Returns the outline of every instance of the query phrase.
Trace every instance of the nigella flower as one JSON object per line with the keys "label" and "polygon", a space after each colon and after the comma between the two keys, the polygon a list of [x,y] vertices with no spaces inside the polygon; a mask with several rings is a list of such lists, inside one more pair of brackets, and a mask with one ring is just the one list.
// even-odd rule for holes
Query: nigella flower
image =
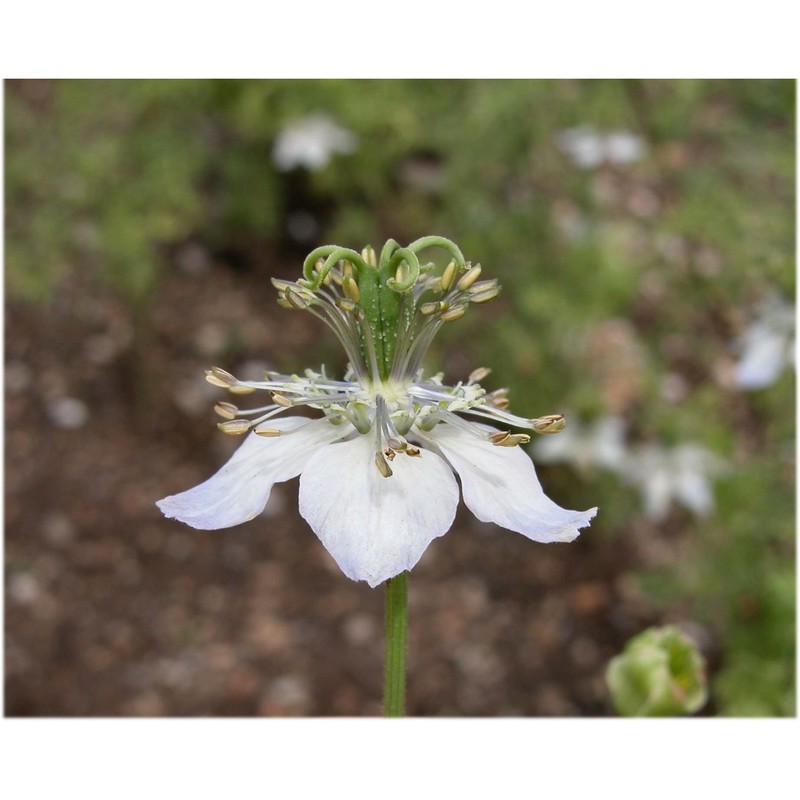
{"label": "nigella flower", "polygon": [[287,171],[299,166],[314,171],[324,168],[335,154],[349,154],[356,150],[358,142],[357,136],[337,123],[334,119],[324,114],[312,114],[305,117],[295,120],[282,129],[277,136],[272,154],[273,162],[280,171]]}
{"label": "nigella flower", "polygon": [[[216,404],[224,433],[248,435],[239,450],[212,478],[189,490],[158,502],[163,513],[199,529],[222,529],[253,519],[264,509],[273,484],[300,475],[299,510],[347,577],[376,585],[414,566],[433,539],[446,533],[454,519],[459,496],[458,475],[465,504],[479,520],[494,523],[539,542],[571,542],[597,512],[564,510],[545,496],[530,459],[519,446],[531,440],[529,434],[509,431],[509,427],[554,434],[565,425],[560,414],[531,419],[511,415],[505,389],[487,393],[480,384],[490,370],[478,368],[466,380],[447,386],[440,375],[425,376],[422,360],[437,330],[463,316],[470,306],[493,300],[500,290],[495,280],[479,280],[481,266],[467,264],[457,247],[441,237],[426,237],[404,248],[389,240],[378,259],[371,247],[360,253],[333,246],[318,248],[305,260],[304,279],[295,283],[275,280],[280,305],[314,314],[337,336],[350,362],[342,381],[307,369],[301,376],[268,372],[264,381],[243,381],[216,367],[206,373],[208,381],[238,396],[264,390],[271,394],[271,403],[244,411],[227,402]],[[438,278],[432,264],[420,265],[417,252],[433,245],[449,248],[454,258]],[[316,409],[322,416],[316,420],[286,413],[299,408]]]}
{"label": "nigella flower", "polygon": [[646,515],[655,521],[662,521],[666,518],[673,500],[699,516],[706,516],[714,510],[714,499],[711,479],[725,474],[726,465],[723,460],[699,445],[692,443],[681,444],[670,449],[655,443],[641,446],[630,453],[622,474],[629,483],[640,489]]}
{"label": "nigella flower", "polygon": [[795,313],[794,308],[783,300],[776,292],[763,299],[757,318],[748,325],[735,344],[740,356],[735,366],[734,377],[735,386],[747,390],[757,390],[770,385],[778,379],[786,367],[794,363],[794,341]]}

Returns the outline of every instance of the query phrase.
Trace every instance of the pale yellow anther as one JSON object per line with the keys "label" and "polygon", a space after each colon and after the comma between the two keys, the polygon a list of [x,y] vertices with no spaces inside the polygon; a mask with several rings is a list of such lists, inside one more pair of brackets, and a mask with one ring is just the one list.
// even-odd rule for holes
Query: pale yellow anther
{"label": "pale yellow anther", "polygon": [[473,285],[480,275],[482,270],[480,263],[471,268],[462,276],[458,282],[457,287],[460,291],[465,291]]}
{"label": "pale yellow anther", "polygon": [[352,275],[344,275],[342,283],[342,288],[347,298],[353,302],[358,303],[360,299],[360,291],[357,283]]}
{"label": "pale yellow anther", "polygon": [[226,371],[218,367],[213,367],[209,370],[205,370],[205,374],[206,380],[213,385],[223,388],[228,388],[237,383],[237,379],[232,375]]}
{"label": "pale yellow anther", "polygon": [[241,435],[246,433],[250,430],[251,424],[248,420],[233,420],[220,423],[216,426],[223,432],[230,435]]}
{"label": "pale yellow anther", "polygon": [[395,438],[390,438],[388,441],[388,445],[391,451],[404,451],[408,447],[408,443],[402,440]]}
{"label": "pale yellow anther", "polygon": [[566,428],[566,420],[562,414],[553,414],[530,420],[530,424],[533,430],[539,434],[553,434],[558,433]]}
{"label": "pale yellow anther", "polygon": [[377,452],[375,458],[375,465],[382,476],[387,478],[392,476],[393,472],[382,452]]}
{"label": "pale yellow anther", "polygon": [[474,383],[478,383],[482,381],[490,374],[491,370],[490,368],[480,367],[471,372],[469,376],[469,382]]}
{"label": "pale yellow anther", "polygon": [[246,395],[254,393],[257,389],[247,386],[238,384],[228,387],[228,391],[232,394],[239,395]]}
{"label": "pale yellow anther", "polygon": [[495,299],[499,294],[499,287],[495,287],[478,292],[469,295],[470,302],[478,304],[488,302]]}
{"label": "pale yellow anther", "polygon": [[466,312],[467,308],[465,305],[455,305],[441,315],[441,320],[444,322],[454,321],[463,317]]}
{"label": "pale yellow anther", "polygon": [[522,444],[526,444],[530,442],[530,436],[527,434],[513,434],[507,431],[499,431],[489,437],[494,446],[513,447]]}
{"label": "pale yellow anther", "polygon": [[495,445],[500,445],[508,439],[511,435],[509,431],[499,431],[494,433],[489,436],[489,440]]}
{"label": "pale yellow anther", "polygon": [[257,435],[265,437],[276,437],[281,435],[282,431],[278,429],[272,428],[259,428],[254,431]]}
{"label": "pale yellow anther", "polygon": [[217,402],[214,407],[214,411],[220,416],[229,420],[235,419],[239,409],[233,404],[225,402]]}
{"label": "pale yellow anther", "polygon": [[286,397],[282,395],[277,393],[273,393],[272,398],[273,402],[277,405],[286,408],[291,408],[293,404],[291,400]]}
{"label": "pale yellow anther", "polygon": [[368,244],[362,251],[362,257],[367,264],[373,266],[377,266],[377,257],[376,252],[372,246]]}
{"label": "pale yellow anther", "polygon": [[395,283],[404,283],[408,279],[409,273],[409,265],[405,262],[401,262],[396,269],[395,274]]}
{"label": "pale yellow anther", "polygon": [[353,277],[353,265],[348,261],[344,261],[346,262],[342,262],[342,268],[341,268],[343,280],[345,276]]}
{"label": "pale yellow anther", "polygon": [[336,298],[336,305],[342,310],[349,313],[353,311],[356,307],[356,303],[352,300],[345,298]]}
{"label": "pale yellow anther", "polygon": [[308,308],[308,303],[300,294],[297,290],[290,287],[288,287],[285,292],[286,299],[293,309],[300,310],[304,310]]}
{"label": "pale yellow anther", "polygon": [[426,302],[420,306],[419,310],[422,315],[428,316],[435,313],[440,310],[440,306],[438,302]]}
{"label": "pale yellow anther", "polygon": [[455,261],[451,261],[445,269],[441,277],[441,289],[446,292],[450,290],[454,284],[457,273],[457,265]]}

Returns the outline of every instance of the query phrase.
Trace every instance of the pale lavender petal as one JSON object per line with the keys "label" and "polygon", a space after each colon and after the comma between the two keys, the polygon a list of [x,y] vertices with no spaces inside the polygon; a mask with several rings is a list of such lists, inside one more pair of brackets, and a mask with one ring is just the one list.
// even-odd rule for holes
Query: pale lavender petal
{"label": "pale lavender petal", "polygon": [[316,450],[354,431],[350,425],[333,426],[326,419],[314,420],[298,417],[286,417],[270,420],[269,426],[285,432],[279,437],[263,437],[251,432],[227,463],[213,476],[197,486],[182,493],[162,499],[156,503],[166,517],[177,519],[197,529],[208,530],[230,527],[250,520],[263,511],[274,483],[287,480],[298,475]]}
{"label": "pale lavender petal", "polygon": [[393,475],[387,478],[381,475],[375,465],[374,441],[371,437],[359,436],[351,440],[328,446],[318,451],[305,466],[300,479],[299,510],[344,573],[353,580],[365,580],[372,587],[414,566],[433,539],[446,533],[453,521],[458,501],[458,488],[451,470],[436,453],[422,449],[418,458],[399,453],[391,464]]}
{"label": "pale lavender petal", "polygon": [[[459,474],[465,503],[478,519],[485,522],[491,522],[540,542],[571,541],[579,535],[579,528],[587,526],[596,513],[596,508],[585,511],[565,510],[546,497],[536,475],[532,461],[521,447],[501,447],[448,424],[439,424],[430,432],[421,435],[436,445]],[[497,430],[489,426],[472,423],[482,432],[491,433]]]}

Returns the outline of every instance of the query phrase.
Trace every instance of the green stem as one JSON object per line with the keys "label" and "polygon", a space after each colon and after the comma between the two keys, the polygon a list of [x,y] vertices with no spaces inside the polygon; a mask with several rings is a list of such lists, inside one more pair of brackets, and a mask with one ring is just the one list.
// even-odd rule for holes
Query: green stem
{"label": "green stem", "polygon": [[404,717],[405,705],[406,661],[407,641],[407,573],[404,572],[386,581],[385,588],[385,637],[384,692],[384,717]]}

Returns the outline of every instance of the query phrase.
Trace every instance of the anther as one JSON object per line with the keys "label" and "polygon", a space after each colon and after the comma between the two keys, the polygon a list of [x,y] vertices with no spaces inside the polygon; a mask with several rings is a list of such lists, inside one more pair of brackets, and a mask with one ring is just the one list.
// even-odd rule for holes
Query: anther
{"label": "anther", "polygon": [[557,414],[553,415],[547,415],[530,421],[531,428],[538,434],[553,434],[558,433],[566,427],[566,420],[562,414]]}
{"label": "anther", "polygon": [[401,452],[406,450],[408,446],[408,443],[399,439],[395,438],[390,438],[388,441],[388,445],[391,450]]}
{"label": "anther", "polygon": [[381,452],[377,452],[375,458],[375,465],[382,476],[387,478],[392,476],[393,472],[387,460]]}
{"label": "anther", "polygon": [[454,284],[457,272],[457,265],[455,261],[451,261],[445,269],[441,278],[441,287],[444,292],[446,292],[450,290]]}
{"label": "anther", "polygon": [[374,249],[371,245],[367,245],[362,251],[362,257],[367,264],[371,266],[377,266],[377,258],[376,253]]}
{"label": "anther", "polygon": [[466,312],[467,308],[465,305],[455,305],[441,315],[441,320],[444,322],[454,321],[463,317]]}
{"label": "anther", "polygon": [[403,284],[408,279],[409,273],[409,265],[405,262],[401,262],[396,269],[395,274],[395,282]]}
{"label": "anther", "polygon": [[213,367],[209,370],[205,370],[205,374],[206,380],[211,384],[223,388],[229,388],[237,383],[237,379],[232,375],[226,371],[218,367]]}
{"label": "anther", "polygon": [[499,294],[500,288],[495,280],[476,283],[469,291],[469,301],[473,303],[483,303],[495,299]]}
{"label": "anther", "polygon": [[293,404],[291,400],[284,396],[277,393],[272,393],[272,399],[275,404],[280,406],[284,408],[291,408]]}
{"label": "anther", "polygon": [[428,316],[433,314],[440,310],[440,306],[438,302],[426,302],[420,306],[419,310],[422,315]]}
{"label": "anther", "polygon": [[217,402],[214,407],[214,411],[220,416],[226,419],[231,420],[235,418],[239,410],[235,405],[227,402]]}
{"label": "anther", "polygon": [[421,454],[419,449],[408,446],[405,451],[404,451],[406,455],[413,457],[419,457]]}
{"label": "anther", "polygon": [[278,429],[272,428],[260,428],[262,429],[257,429],[253,432],[259,436],[268,437],[276,437],[281,435],[282,431]]}
{"label": "anther", "polygon": [[360,291],[357,283],[351,275],[344,275],[342,283],[342,288],[347,298],[353,302],[358,303],[360,299]]}
{"label": "anther", "polygon": [[472,286],[480,275],[482,270],[481,265],[477,264],[466,272],[460,279],[457,284],[458,291],[465,291]]}
{"label": "anther", "polygon": [[512,434],[508,431],[499,431],[492,434],[488,437],[492,444],[496,445],[502,445]]}
{"label": "anther", "polygon": [[336,305],[342,310],[349,313],[353,311],[356,307],[356,303],[352,300],[345,298],[336,298]]}
{"label": "anther", "polygon": [[491,368],[481,367],[476,369],[471,372],[468,379],[470,383],[479,383],[482,381],[490,374]]}
{"label": "anther", "polygon": [[291,288],[287,288],[285,292],[286,299],[293,309],[300,310],[304,310],[308,308],[308,302],[300,296],[299,292]]}
{"label": "anther", "polygon": [[527,434],[513,434],[507,431],[499,431],[489,437],[489,438],[494,446],[513,447],[522,444],[526,444],[530,442],[530,436]]}
{"label": "anther", "polygon": [[251,422],[244,420],[233,420],[225,422],[219,423],[216,426],[223,432],[232,435],[241,435],[247,433],[251,427]]}

